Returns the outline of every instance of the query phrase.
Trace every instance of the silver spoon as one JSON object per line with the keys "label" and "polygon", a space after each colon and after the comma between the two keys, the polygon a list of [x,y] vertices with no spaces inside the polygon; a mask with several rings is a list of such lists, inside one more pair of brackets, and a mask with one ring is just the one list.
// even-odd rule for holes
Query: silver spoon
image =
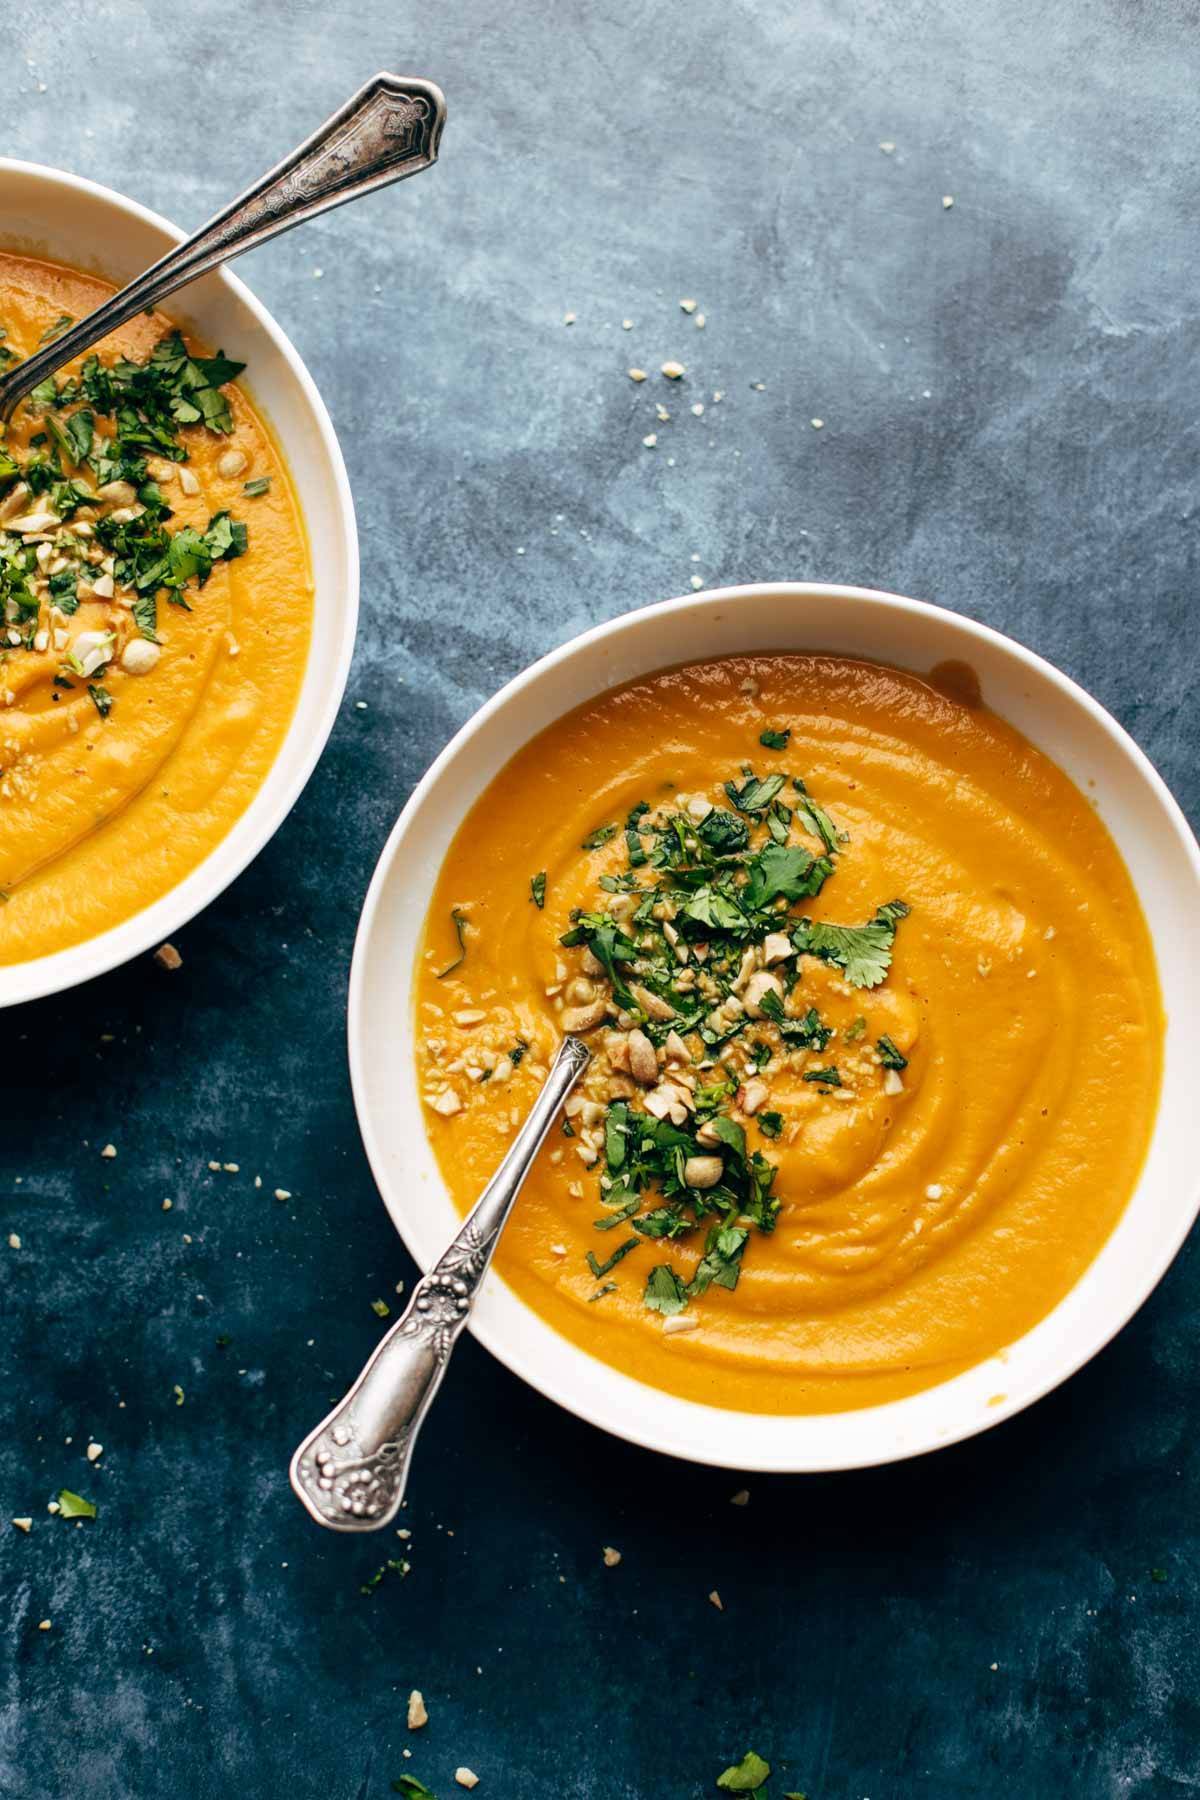
{"label": "silver spoon", "polygon": [[348,1393],[296,1450],[290,1465],[290,1480],[298,1497],[318,1524],[346,1532],[374,1531],[390,1523],[401,1505],[416,1436],[444,1375],[450,1354],[464,1327],[515,1200],[557,1112],[590,1061],[591,1053],[578,1038],[567,1037],[560,1046],[536,1101],[497,1170],[451,1244],[428,1273],[416,1285],[405,1313],[380,1342]]}
{"label": "silver spoon", "polygon": [[0,428],[33,387],[138,313],[151,310],[171,293],[233,257],[322,212],[396,180],[422,171],[435,161],[446,114],[444,95],[432,81],[380,73],[365,85],[304,143],[184,242],[170,250],[139,277],[45,347],[0,377]]}

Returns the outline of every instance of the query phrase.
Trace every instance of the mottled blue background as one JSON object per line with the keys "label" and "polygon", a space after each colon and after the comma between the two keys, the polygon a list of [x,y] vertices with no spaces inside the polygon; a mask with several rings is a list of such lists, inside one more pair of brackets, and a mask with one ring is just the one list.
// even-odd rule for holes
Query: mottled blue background
{"label": "mottled blue background", "polygon": [[[378,850],[411,785],[456,726],[513,671],[588,623],[704,582],[803,576],[882,585],[934,599],[1008,630],[1080,679],[1131,728],[1196,818],[1195,636],[1199,11],[1182,0],[892,0],[629,0],[623,5],[204,0],[190,7],[9,0],[3,149],[110,183],[192,227],[383,65],[434,77],[451,112],[437,170],[304,229],[241,265],[309,363],[337,423],[361,513],[364,614],[347,703],[321,767],[289,823],[248,873],[178,940],[186,966],[171,978],[147,963],[4,1018],[2,1236],[4,1394],[0,1506],[36,1524],[1,1536],[0,1791],[16,1800],[222,1800],[283,1795],[379,1800],[408,1768],[446,1799],[459,1762],[481,1774],[480,1800],[695,1800],[751,1744],[815,1800],[1118,1800],[1200,1792],[1197,1255],[1189,1248],[1135,1324],[1068,1388],[990,1436],[908,1467],[820,1480],[751,1478],[749,1507],[729,1508],[738,1479],[657,1459],[565,1418],[467,1343],[425,1435],[409,1508],[412,1575],[359,1590],[396,1541],[351,1543],[319,1534],[286,1489],[286,1458],[377,1337],[370,1301],[412,1273],[372,1188],[351,1109],[342,1024],[354,921]],[[623,370],[675,357],[689,368],[654,453],[641,448],[663,382],[633,387]],[[100,1519],[76,1529],[44,1511],[60,1485],[94,1496]],[[409,1738],[403,1700],[420,1685],[432,1722]]]}

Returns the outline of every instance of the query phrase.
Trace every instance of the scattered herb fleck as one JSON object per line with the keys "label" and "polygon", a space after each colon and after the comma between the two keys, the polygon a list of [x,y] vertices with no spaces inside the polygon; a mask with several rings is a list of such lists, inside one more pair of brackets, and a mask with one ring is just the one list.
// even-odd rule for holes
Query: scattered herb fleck
{"label": "scattered herb fleck", "polygon": [[57,1498],[60,1515],[67,1518],[85,1518],[92,1519],[97,1517],[97,1508],[95,1504],[71,1491],[63,1489],[59,1493]]}
{"label": "scattered herb fleck", "polygon": [[459,955],[444,968],[437,972],[437,978],[442,979],[459,967],[465,960],[467,950],[465,932],[467,921],[467,915],[457,907],[451,909],[451,920],[454,927],[459,947]]}

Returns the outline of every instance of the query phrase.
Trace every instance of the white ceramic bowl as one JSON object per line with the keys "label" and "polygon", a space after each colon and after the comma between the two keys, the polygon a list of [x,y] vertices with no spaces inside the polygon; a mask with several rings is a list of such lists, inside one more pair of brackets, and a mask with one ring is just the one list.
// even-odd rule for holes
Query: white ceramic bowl
{"label": "white ceramic bowl", "polygon": [[[278,437],[296,487],[308,531],[314,583],[313,630],[308,662],[296,710],[274,765],[248,808],[199,866],[158,901],[96,937],[50,955],[0,969],[0,1007],[66,989],[116,966],[166,939],[212,900],[243,870],[283,822],[316,764],[338,713],[353,650],[358,601],[358,550],[353,505],[342,457],[327,411],[304,364],[280,328],[241,282],[223,269],[176,293],[167,304],[168,314],[190,332],[248,364],[244,385]],[[151,264],[185,234],[164,219],[114,192],[59,170],[0,158],[0,247],[68,263],[121,285]]]}
{"label": "white ceramic bowl", "polygon": [[1068,678],[1015,642],[956,614],[898,596],[846,587],[781,584],[706,592],[627,615],[580,636],[518,676],[464,726],[418,785],[388,841],[367,897],[358,935],[350,987],[349,1038],[354,1092],[368,1156],[390,1214],[420,1266],[428,1267],[459,1225],[426,1138],[414,1063],[412,975],[428,897],[449,842],[478,794],[517,749],[563,713],[612,686],[682,660],[777,650],[838,651],[922,671],[951,658],[968,662],[980,675],[985,702],[1052,757],[1095,801],[1133,876],[1153,935],[1169,1011],[1162,1099],[1150,1151],[1135,1194],[1111,1238],[1076,1286],[1047,1317],[1003,1353],[939,1386],[885,1405],[833,1415],[768,1416],[712,1409],[651,1388],[601,1362],[552,1331],[493,1274],[480,1295],[471,1326],[479,1340],[519,1376],[581,1417],[635,1442],[695,1460],[744,1469],[818,1471],[881,1463],[928,1451],[993,1426],[1052,1389],[1096,1353],[1132,1315],[1167,1269],[1200,1208],[1200,852],[1178,807],[1145,756],[1107,713]]}

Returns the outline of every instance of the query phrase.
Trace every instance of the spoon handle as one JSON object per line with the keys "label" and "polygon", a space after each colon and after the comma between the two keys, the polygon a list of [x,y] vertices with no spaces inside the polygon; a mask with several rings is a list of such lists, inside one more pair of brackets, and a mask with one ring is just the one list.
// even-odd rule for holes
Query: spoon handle
{"label": "spoon handle", "polygon": [[374,1531],[390,1523],[401,1505],[415,1439],[444,1374],[452,1350],[466,1323],[510,1210],[560,1106],[590,1061],[590,1052],[580,1040],[568,1036],[561,1044],[538,1098],[488,1186],[435,1266],[416,1285],[405,1313],[380,1342],[348,1393],[297,1449],[290,1464],[290,1481],[299,1499],[317,1523],[344,1532]]}
{"label": "spoon handle", "polygon": [[7,420],[18,402],[41,381],[138,313],[153,309],[172,292],[229,259],[322,212],[396,180],[419,172],[435,162],[447,110],[440,88],[427,80],[380,73],[367,83],[305,142],[196,232],[90,314],[0,379],[0,420]]}

